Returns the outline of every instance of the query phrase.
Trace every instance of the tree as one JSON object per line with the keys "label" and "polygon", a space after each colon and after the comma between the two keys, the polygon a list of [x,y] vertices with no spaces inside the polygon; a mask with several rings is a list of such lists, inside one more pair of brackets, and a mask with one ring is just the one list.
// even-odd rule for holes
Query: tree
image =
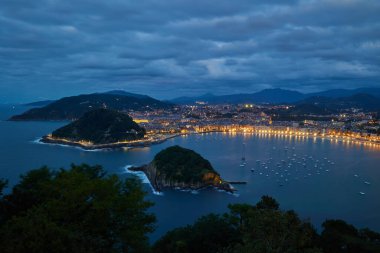
{"label": "tree", "polygon": [[147,209],[153,204],[144,200],[145,194],[142,190],[140,181],[134,178],[123,180],[114,175],[106,176],[104,170],[99,166],[79,165],[81,166],[72,165],[70,169],[54,172],[46,167],[32,171],[21,177],[21,181],[14,186],[10,194],[1,197],[1,216],[5,217],[4,222],[0,224],[0,240],[2,252],[132,252],[148,252],[149,248],[147,233],[152,232],[155,219],[154,215],[147,213]]}
{"label": "tree", "polygon": [[380,234],[370,230],[366,229],[359,230],[342,220],[327,220],[322,224],[323,230],[321,234],[321,240],[324,250],[324,252],[329,253],[354,253],[358,252],[363,253],[380,252]]}
{"label": "tree", "polygon": [[6,187],[8,182],[6,180],[0,179],[0,227],[2,223],[3,225],[4,220],[5,220],[3,207],[2,202],[3,192]]}
{"label": "tree", "polygon": [[6,180],[0,179],[0,197],[2,197],[4,188],[6,187],[8,182]]}
{"label": "tree", "polygon": [[240,233],[242,234],[242,243],[235,246],[235,252],[268,253],[297,252],[320,252],[316,246],[317,238],[318,236],[315,230],[310,223],[301,221],[296,213],[292,211],[284,211],[267,208],[257,208],[258,205],[252,207],[248,209],[239,207],[243,210],[243,214],[236,212],[237,208],[233,205],[229,208],[235,211],[230,214],[234,217],[243,217],[243,220]]}
{"label": "tree", "polygon": [[279,203],[273,198],[269,196],[265,195],[261,197],[261,199],[256,205],[257,208],[260,209],[278,210],[279,208]]}
{"label": "tree", "polygon": [[201,252],[216,253],[281,253],[285,252],[292,253],[321,253],[322,251],[317,247],[318,239],[318,235],[310,223],[300,220],[297,214],[293,211],[281,211],[277,202],[272,197],[265,196],[256,205],[242,204],[229,205],[230,212],[222,216],[208,215],[196,221],[193,225],[173,230],[169,232],[156,243],[154,249],[155,253],[179,252],[188,253],[197,253]]}
{"label": "tree", "polygon": [[236,244],[239,240],[239,233],[236,228],[229,221],[225,216],[210,214],[211,215],[204,216],[199,219],[192,225],[175,229],[169,232],[160,239],[154,246],[154,252],[159,253],[188,253],[192,252],[203,253],[221,252],[227,249],[232,245]]}

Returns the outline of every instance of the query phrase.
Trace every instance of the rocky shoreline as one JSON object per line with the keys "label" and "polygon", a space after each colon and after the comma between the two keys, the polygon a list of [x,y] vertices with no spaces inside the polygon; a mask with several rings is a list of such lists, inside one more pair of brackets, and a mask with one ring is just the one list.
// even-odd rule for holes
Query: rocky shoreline
{"label": "rocky shoreline", "polygon": [[201,190],[207,188],[213,188],[219,190],[225,191],[229,193],[235,193],[236,191],[229,182],[223,181],[217,184],[210,183],[204,182],[188,184],[189,183],[171,181],[167,181],[164,176],[160,175],[159,174],[153,163],[152,163],[138,167],[131,167],[127,169],[134,172],[142,172],[145,174],[154,190],[157,192],[162,192],[165,188],[172,189],[185,190],[196,191]]}

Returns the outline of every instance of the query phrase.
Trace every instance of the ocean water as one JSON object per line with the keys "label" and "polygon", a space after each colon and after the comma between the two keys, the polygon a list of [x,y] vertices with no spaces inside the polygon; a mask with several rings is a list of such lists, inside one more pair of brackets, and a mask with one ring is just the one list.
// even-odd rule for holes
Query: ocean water
{"label": "ocean water", "polygon": [[[133,176],[125,169],[130,165],[141,165],[150,162],[156,153],[170,145],[178,145],[195,150],[208,159],[225,180],[234,181],[246,181],[247,185],[234,185],[238,192],[234,195],[208,189],[197,192],[183,192],[175,190],[167,190],[161,195],[154,194],[149,184],[144,184],[149,199],[155,202],[155,206],[150,210],[157,215],[157,230],[150,236],[153,241],[170,229],[191,223],[201,216],[213,212],[221,213],[227,211],[229,203],[256,203],[262,195],[271,195],[279,201],[282,209],[294,209],[303,219],[310,219],[317,229],[326,218],[341,218],[359,227],[368,227],[380,232],[380,148],[316,139],[246,135],[240,134],[234,135],[218,133],[177,137],[158,145],[128,150],[86,151],[76,148],[53,145],[39,144],[34,140],[65,124],[65,122],[10,122],[5,120],[12,115],[29,109],[21,106],[14,107],[6,105],[0,107],[0,178],[7,178],[12,186],[19,180],[19,175],[32,169],[47,165],[55,169],[66,168],[72,163],[100,164],[110,173],[114,173],[124,177]],[[243,152],[246,158],[246,166],[240,166]]]}

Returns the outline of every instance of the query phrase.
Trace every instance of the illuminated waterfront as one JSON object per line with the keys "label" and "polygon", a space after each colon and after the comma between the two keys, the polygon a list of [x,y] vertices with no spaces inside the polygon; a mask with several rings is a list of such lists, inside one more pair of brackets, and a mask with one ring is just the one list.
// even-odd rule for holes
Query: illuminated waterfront
{"label": "illuminated waterfront", "polygon": [[[248,185],[237,185],[239,197],[224,193],[205,190],[198,194],[192,194],[188,192],[166,191],[163,196],[157,196],[151,193],[149,186],[145,185],[151,199],[157,204],[152,209],[157,215],[159,228],[153,236],[154,239],[171,228],[191,222],[203,214],[211,212],[224,212],[229,203],[243,202],[254,203],[264,194],[272,195],[278,199],[284,209],[295,209],[304,218],[310,217],[313,223],[320,224],[326,218],[341,218],[358,226],[368,226],[376,230],[380,230],[380,204],[377,200],[380,193],[380,171],[378,167],[380,160],[378,147],[367,145],[358,145],[353,142],[346,142],[311,136],[291,136],[283,134],[255,133],[209,133],[183,136],[167,140],[163,143],[149,147],[133,149],[127,151],[121,150],[90,152],[75,148],[62,147],[58,145],[42,145],[32,142],[36,139],[67,123],[65,122],[4,122],[0,123],[0,157],[1,177],[9,178],[12,185],[16,182],[20,174],[43,165],[48,165],[54,168],[67,167],[73,162],[78,163],[102,164],[108,172],[125,176],[124,169],[126,165],[140,165],[149,162],[157,152],[168,146],[177,145],[193,149],[209,160],[226,180],[237,181],[247,181]],[[246,167],[240,167],[243,142],[246,146]],[[2,120],[12,113],[3,110]],[[302,158],[306,159],[306,169],[303,169]],[[317,159],[322,166],[315,167]],[[254,173],[250,172],[251,167],[255,169]],[[286,163],[282,167],[282,159]],[[256,163],[260,159],[260,166]],[[362,191],[366,195],[359,195]]]}
{"label": "illuminated waterfront", "polygon": [[78,141],[73,141],[61,138],[54,138],[49,134],[43,138],[43,142],[78,146],[87,149],[117,148],[124,147],[135,147],[148,146],[161,143],[169,139],[184,135],[220,132],[226,134],[252,134],[266,136],[278,136],[293,137],[297,139],[311,138],[315,139],[318,138],[330,140],[334,142],[341,142],[349,144],[362,145],[376,148],[380,148],[380,136],[376,135],[364,135],[360,133],[350,132],[342,132],[334,130],[328,130],[324,129],[323,131],[310,128],[273,127],[261,126],[236,126],[234,125],[228,126],[208,125],[210,126],[194,127],[195,131],[182,130],[177,133],[161,133],[158,131],[151,130],[143,139],[137,140],[120,141],[112,143],[102,144],[93,144],[92,142],[84,140]]}

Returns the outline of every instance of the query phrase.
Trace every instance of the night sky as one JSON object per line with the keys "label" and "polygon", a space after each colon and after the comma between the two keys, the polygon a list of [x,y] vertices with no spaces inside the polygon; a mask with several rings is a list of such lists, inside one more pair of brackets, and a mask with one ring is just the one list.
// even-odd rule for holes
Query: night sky
{"label": "night sky", "polygon": [[257,1],[253,0],[50,0],[0,0],[0,103],[26,102],[79,94],[117,89],[150,95],[157,98],[164,99],[187,95],[198,95],[210,92],[216,94],[249,93],[268,88],[284,88],[307,92],[337,88],[380,87],[380,0]]}

